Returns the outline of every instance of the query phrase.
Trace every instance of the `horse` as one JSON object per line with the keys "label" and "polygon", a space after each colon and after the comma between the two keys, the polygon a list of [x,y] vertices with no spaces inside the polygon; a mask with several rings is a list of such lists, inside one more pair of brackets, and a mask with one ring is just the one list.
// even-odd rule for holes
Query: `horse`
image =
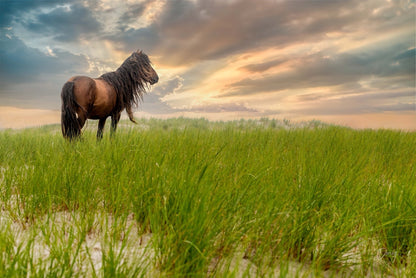
{"label": "horse", "polygon": [[99,120],[98,124],[97,141],[103,138],[103,129],[107,118],[111,116],[111,135],[115,133],[120,118],[121,112],[125,109],[130,120],[135,123],[131,106],[136,105],[143,100],[143,95],[150,86],[158,82],[159,78],[157,73],[153,68],[149,58],[146,54],[139,50],[132,53],[122,64],[116,71],[106,73],[97,78],[92,78],[85,76],[76,76],[72,77],[63,85],[61,93],[62,106],[61,109],[61,126],[63,137],[67,139],[72,140],[80,137],[82,129],[87,119]]}

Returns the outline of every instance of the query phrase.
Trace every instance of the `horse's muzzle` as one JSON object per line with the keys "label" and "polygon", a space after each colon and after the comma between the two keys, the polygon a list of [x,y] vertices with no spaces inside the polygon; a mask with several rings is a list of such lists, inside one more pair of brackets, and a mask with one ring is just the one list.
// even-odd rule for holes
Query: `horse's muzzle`
{"label": "horse's muzzle", "polygon": [[156,76],[151,78],[150,83],[152,85],[158,82],[159,78],[157,75]]}

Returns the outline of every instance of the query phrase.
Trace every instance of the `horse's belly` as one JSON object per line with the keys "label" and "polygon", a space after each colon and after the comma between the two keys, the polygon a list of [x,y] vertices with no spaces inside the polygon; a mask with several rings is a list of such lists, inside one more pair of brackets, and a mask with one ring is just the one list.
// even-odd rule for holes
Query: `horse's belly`
{"label": "horse's belly", "polygon": [[105,100],[97,100],[99,101],[95,101],[90,112],[89,113],[89,117],[92,119],[99,119],[101,118],[110,116],[110,115],[113,110],[114,106],[111,101]]}

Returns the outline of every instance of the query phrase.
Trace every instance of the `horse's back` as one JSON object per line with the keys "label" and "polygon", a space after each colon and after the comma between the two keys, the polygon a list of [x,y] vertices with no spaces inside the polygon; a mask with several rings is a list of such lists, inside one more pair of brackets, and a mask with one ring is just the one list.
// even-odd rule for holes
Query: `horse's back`
{"label": "horse's back", "polygon": [[87,90],[94,86],[95,86],[95,84],[94,79],[91,78],[87,76],[73,76],[67,81],[70,82],[74,82],[76,87],[79,89],[77,90]]}
{"label": "horse's back", "polygon": [[74,76],[67,81],[74,82],[74,95],[76,100],[80,106],[82,106],[87,113],[88,118],[92,119],[96,119],[105,118],[112,113],[117,101],[116,95],[115,91],[113,87],[103,80],[99,78],[95,79],[85,76]]}

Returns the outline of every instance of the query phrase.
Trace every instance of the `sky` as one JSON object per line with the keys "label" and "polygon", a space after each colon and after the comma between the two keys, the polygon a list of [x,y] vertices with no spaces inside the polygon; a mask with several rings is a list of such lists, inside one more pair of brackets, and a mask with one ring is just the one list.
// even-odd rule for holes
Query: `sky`
{"label": "sky", "polygon": [[131,1],[111,0],[72,1],[52,0],[0,0],[0,128],[19,127],[60,122],[60,93],[62,86],[71,76],[78,75],[97,77],[104,73],[115,70],[134,51],[139,49],[148,54],[161,79],[149,92],[135,112],[135,117],[203,117],[213,120],[227,120],[264,117],[300,121],[313,119],[360,128],[389,128],[416,130],[415,59],[415,20],[416,0],[154,0]]}

